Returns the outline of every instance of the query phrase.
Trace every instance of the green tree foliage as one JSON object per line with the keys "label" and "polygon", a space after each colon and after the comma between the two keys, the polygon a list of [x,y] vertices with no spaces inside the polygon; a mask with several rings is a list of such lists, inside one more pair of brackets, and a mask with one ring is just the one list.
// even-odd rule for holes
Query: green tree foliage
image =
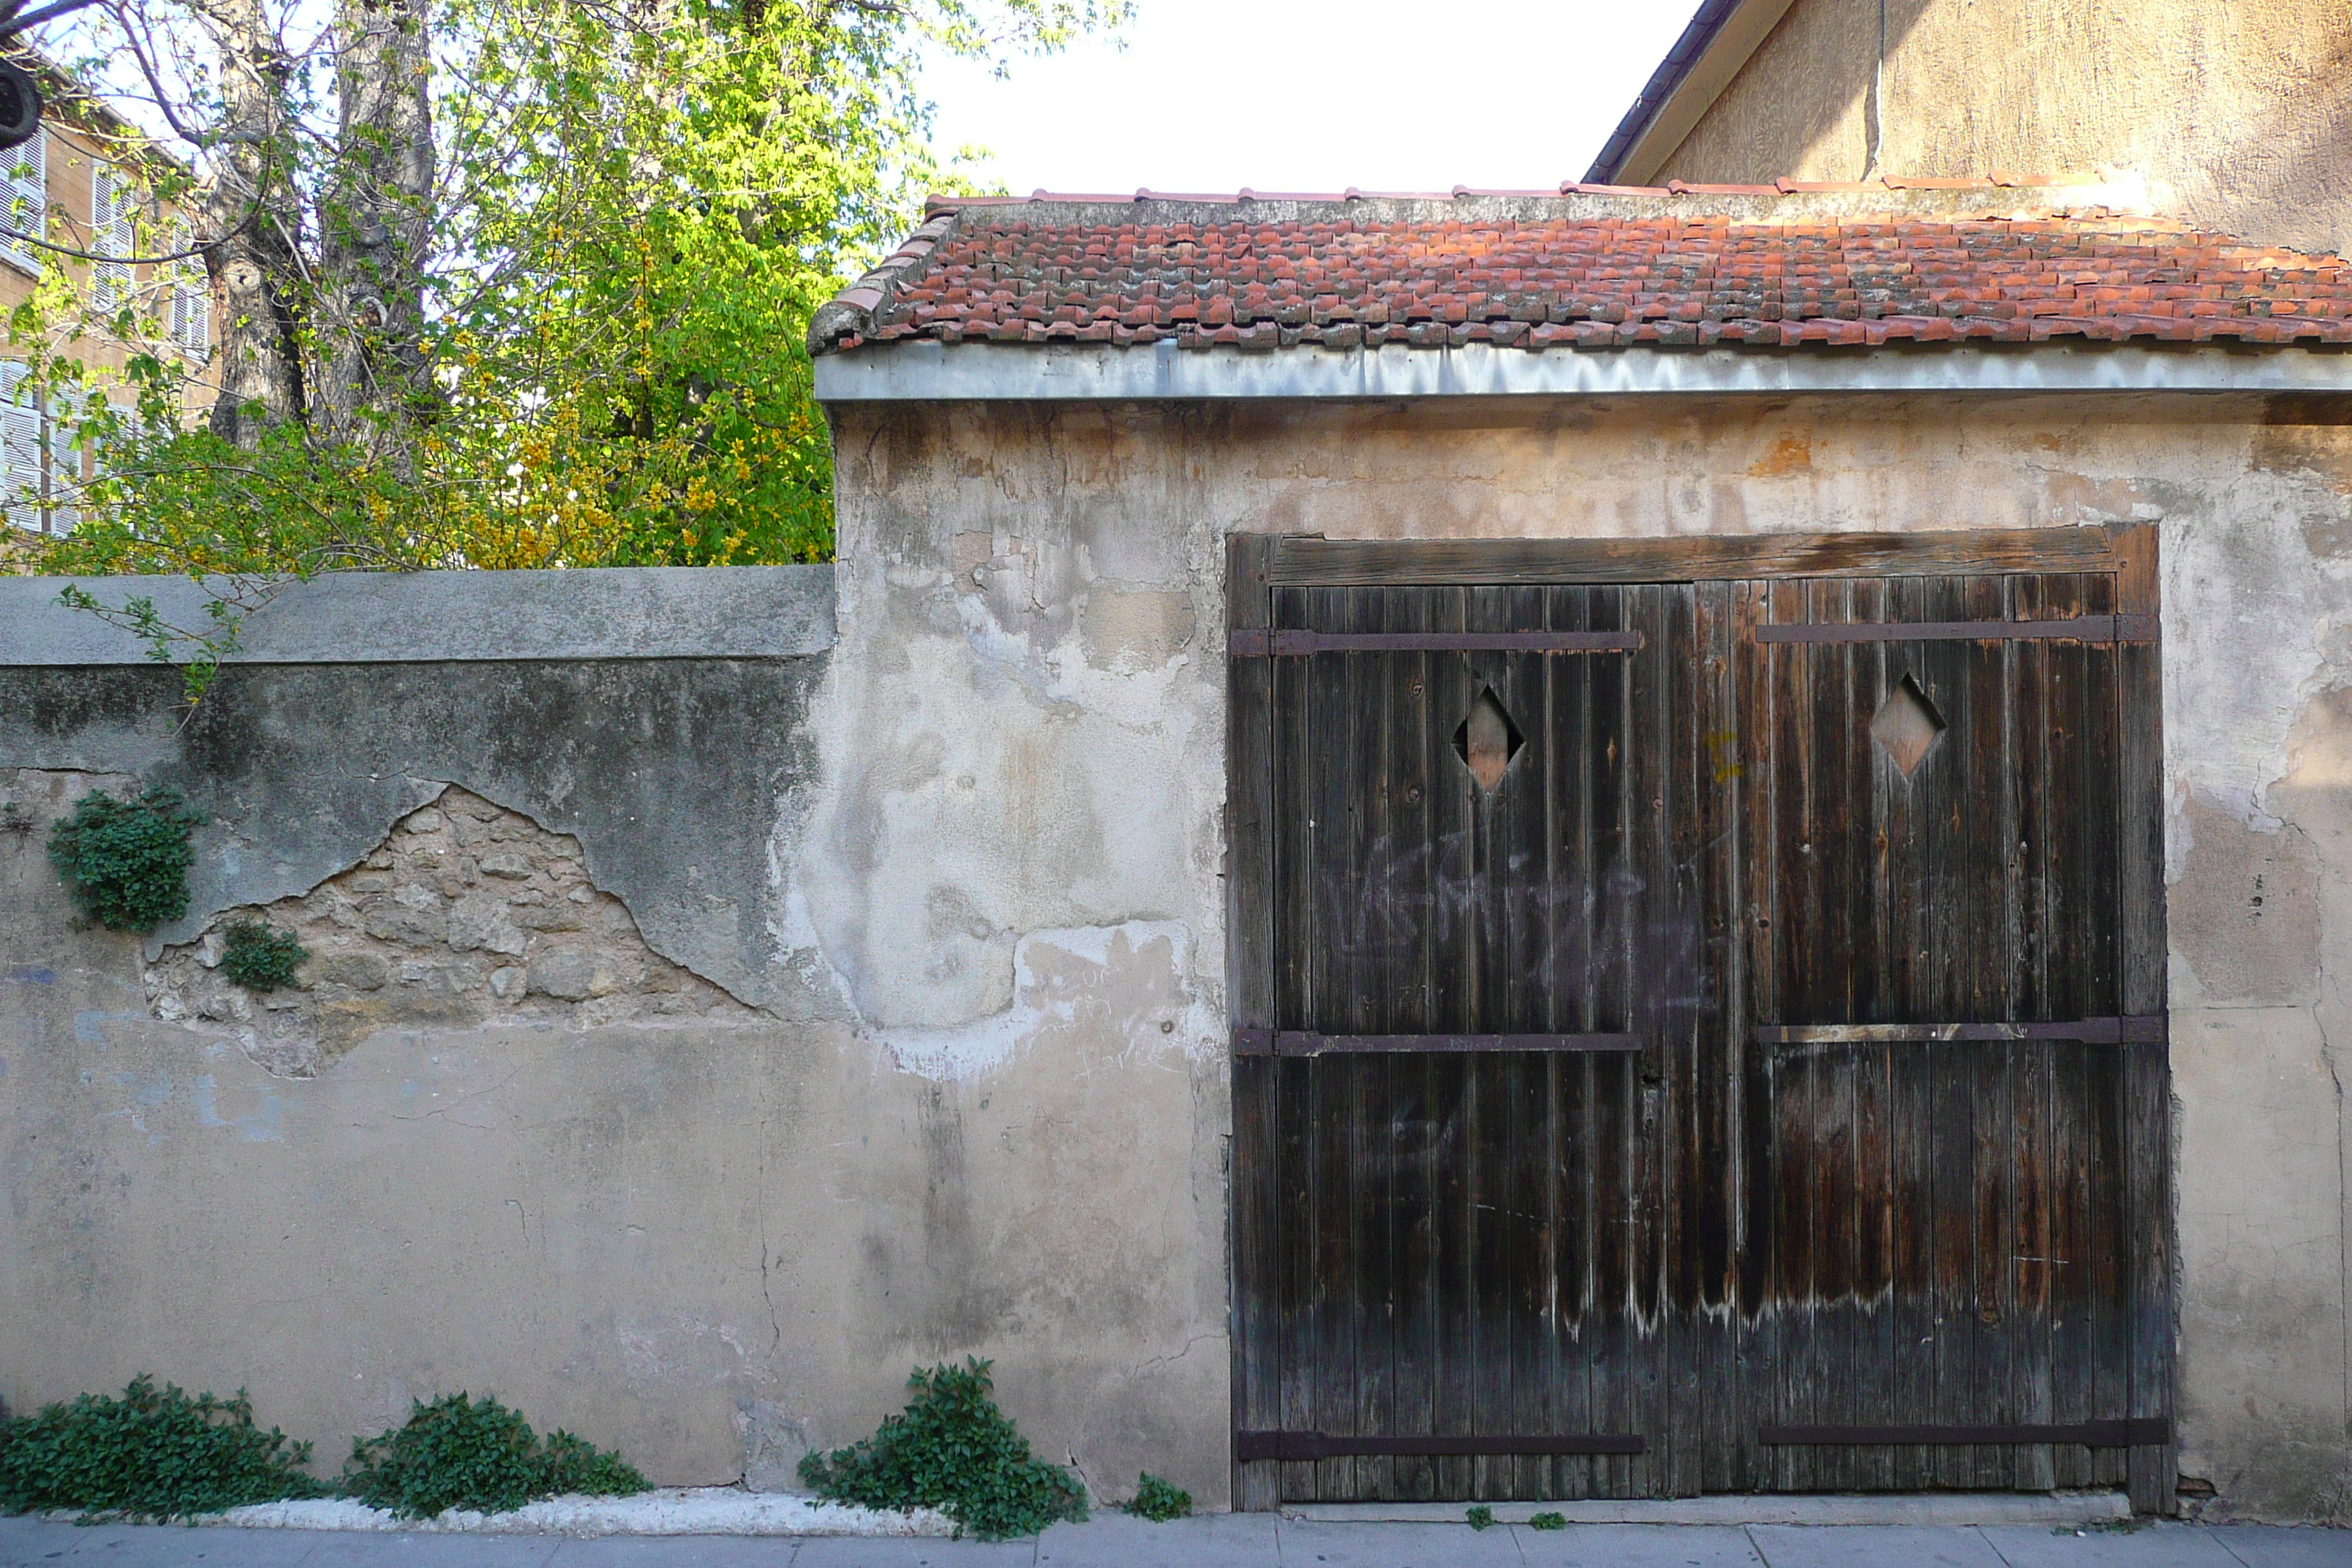
{"label": "green tree foliage", "polygon": [[83,1394],[68,1404],[53,1404],[33,1416],[0,1421],[0,1510],[15,1513],[50,1509],[78,1509],[101,1515],[168,1521],[257,1502],[320,1496],[327,1489],[302,1469],[310,1458],[310,1445],[290,1442],[278,1428],[257,1429],[243,1391],[228,1399],[190,1394],[169,1384],[161,1390],[143,1373],[132,1380],[121,1397]]}
{"label": "green tree foliage", "polygon": [[463,1392],[431,1402],[415,1401],[408,1422],[372,1438],[355,1441],[340,1489],[344,1494],[406,1518],[432,1517],[452,1508],[489,1512],[510,1510],[537,1499],[570,1494],[626,1495],[648,1489],[646,1479],[625,1461],[560,1429],[542,1441],[521,1415],[492,1397],[472,1400]]}
{"label": "green tree foliage", "polygon": [[[193,242],[231,317],[209,359],[173,346],[163,307],[176,260],[134,267],[135,283],[94,294],[85,272],[56,268],[11,331],[32,367],[26,393],[77,410],[76,438],[99,468],[70,498],[83,521],[36,563],[49,574],[182,573],[213,579],[232,611],[224,626],[143,626],[160,652],[183,643],[219,650],[273,584],[323,570],[726,563],[828,559],[833,546],[830,458],[803,339],[809,313],[914,218],[920,190],[950,178],[933,157],[916,73],[922,50],[991,57],[1046,50],[1123,16],[1128,0],[336,0],[336,25],[307,43],[303,0],[119,0],[76,23],[89,71],[119,78],[136,61],[138,92],[165,111],[194,174],[121,148],[154,195],[202,208],[192,242],[160,218],[137,224],[134,251]],[[102,333],[139,349],[119,378],[94,371],[89,349]],[[352,47],[387,15],[417,38]],[[190,420],[192,387],[226,389],[209,422]],[[429,85],[404,113],[377,112],[403,91],[402,69]],[[340,119],[318,94],[331,80]]]}
{"label": "green tree foliage", "polygon": [[95,792],[81,798],[71,816],[55,826],[47,847],[51,863],[68,879],[75,900],[86,916],[110,930],[142,932],[184,915],[189,899],[186,874],[194,858],[189,833],[204,820],[175,790],[151,788],[135,798],[124,799]]}
{"label": "green tree foliage", "polygon": [[903,1413],[886,1418],[872,1437],[826,1456],[812,1452],[800,1462],[799,1476],[819,1495],[875,1509],[940,1508],[964,1531],[989,1541],[1034,1534],[1055,1521],[1086,1519],[1085,1493],[1066,1469],[1034,1458],[1028,1442],[994,1404],[989,1362],[971,1358],[962,1369],[948,1364],[912,1373],[909,1382],[916,1394]]}

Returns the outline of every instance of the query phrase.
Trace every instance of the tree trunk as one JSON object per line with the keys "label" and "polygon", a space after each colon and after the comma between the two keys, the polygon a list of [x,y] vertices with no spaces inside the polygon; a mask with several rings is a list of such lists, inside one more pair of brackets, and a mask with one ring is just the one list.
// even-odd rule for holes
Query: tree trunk
{"label": "tree trunk", "polygon": [[205,212],[210,234],[227,237],[205,254],[208,273],[226,307],[226,321],[213,362],[221,387],[209,419],[215,434],[250,448],[268,425],[303,417],[306,401],[298,321],[303,279],[298,249],[301,216],[287,172],[293,153],[284,97],[288,63],[258,0],[220,0],[211,10],[218,29],[222,141]]}
{"label": "tree trunk", "polygon": [[350,437],[363,435],[357,416],[363,410],[387,416],[394,427],[416,417],[433,395],[420,342],[424,326],[424,277],[432,237],[435,163],[431,114],[429,0],[341,0],[338,17],[340,124],[337,179],[321,201],[318,407],[312,417]]}

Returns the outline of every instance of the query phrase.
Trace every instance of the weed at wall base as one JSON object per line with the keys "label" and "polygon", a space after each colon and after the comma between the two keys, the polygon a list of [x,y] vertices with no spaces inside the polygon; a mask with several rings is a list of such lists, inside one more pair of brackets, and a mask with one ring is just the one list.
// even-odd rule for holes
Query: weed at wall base
{"label": "weed at wall base", "polygon": [[81,1510],[87,1523],[111,1518],[165,1521],[248,1504],[324,1495],[329,1489],[303,1470],[310,1457],[310,1445],[289,1441],[278,1428],[257,1429],[243,1391],[229,1399],[189,1394],[173,1384],[157,1390],[151,1377],[141,1373],[119,1397],[84,1394],[69,1403],[52,1404],[32,1416],[0,1420],[0,1510],[12,1514],[50,1509]]}
{"label": "weed at wall base", "polygon": [[485,1512],[508,1511],[536,1500],[567,1494],[621,1496],[649,1489],[646,1479],[625,1461],[560,1429],[542,1441],[520,1414],[489,1396],[476,1402],[463,1392],[431,1402],[415,1401],[409,1421],[372,1439],[356,1440],[341,1482],[344,1495],[405,1518],[427,1518],[452,1508]]}
{"label": "weed at wall base", "polygon": [[1087,1516],[1085,1495],[1066,1469],[1033,1458],[1029,1443],[994,1404],[989,1362],[973,1358],[961,1370],[950,1364],[913,1372],[909,1381],[917,1394],[902,1414],[887,1417],[873,1437],[827,1456],[813,1452],[803,1458],[798,1472],[818,1495],[879,1510],[942,1508],[959,1527],[986,1541],[1034,1534],[1059,1520],[1083,1521]]}
{"label": "weed at wall base", "polygon": [[1192,1510],[1192,1499],[1188,1492],[1148,1472],[1141,1472],[1135,1498],[1127,1505],[1129,1511],[1156,1522],[1165,1522],[1189,1516]]}

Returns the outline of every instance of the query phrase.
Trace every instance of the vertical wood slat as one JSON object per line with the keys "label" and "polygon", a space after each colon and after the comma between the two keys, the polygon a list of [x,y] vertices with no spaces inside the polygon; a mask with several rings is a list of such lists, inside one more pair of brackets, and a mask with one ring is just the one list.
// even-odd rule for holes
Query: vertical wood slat
{"label": "vertical wood slat", "polygon": [[1688,1179],[1696,1194],[1691,1217],[1697,1233],[1691,1253],[1696,1271],[1687,1313],[1694,1342],[1685,1426],[1698,1451],[1696,1466],[1678,1472],[1677,1491],[1686,1479],[1695,1492],[1726,1491],[1746,1484],[1738,1352],[1743,1328],[1738,1304],[1739,1258],[1739,1196],[1744,1160],[1740,1108],[1748,1034],[1743,1005],[1746,944],[1738,928],[1740,789],[1747,759],[1736,717],[1739,648],[1738,584],[1715,582],[1698,587],[1697,666],[1701,675],[1696,709],[1697,791],[1705,805],[1696,825],[1699,914],[1717,986],[1694,1059],[1689,1107]]}
{"label": "vertical wood slat", "polygon": [[[1321,710],[1314,686],[1319,676],[1328,679],[1328,660],[1275,660],[1275,788],[1277,816],[1276,924],[1277,941],[1274,1001],[1276,1027],[1310,1027],[1317,998],[1318,908],[1313,896],[1318,843],[1316,827]],[[1315,1139],[1315,1061],[1279,1059],[1276,1101],[1276,1167],[1281,1185],[1277,1246],[1280,1429],[1313,1430],[1318,1414],[1317,1361],[1321,1304],[1314,1217],[1319,1211],[1318,1166]],[[1280,1495],[1286,1500],[1316,1498],[1320,1478],[1316,1461],[1280,1461]],[[1275,626],[1303,624],[1311,615],[1311,591],[1280,586],[1274,592]]]}
{"label": "vertical wood slat", "polygon": [[[1236,1027],[1273,1027],[1273,660],[1229,658],[1227,668],[1227,986],[1232,1022]],[[1232,1300],[1233,1418],[1234,1430],[1265,1429],[1279,1418],[1276,1303],[1269,1298],[1278,1205],[1273,1142],[1275,1062],[1236,1058],[1231,1062],[1234,1123],[1227,1173],[1231,1223],[1229,1274]],[[1272,624],[1268,537],[1236,533],[1228,537],[1225,587],[1228,629],[1265,627]],[[1278,1502],[1278,1481],[1273,1463],[1233,1464],[1233,1505],[1239,1510],[1267,1510]]]}
{"label": "vertical wood slat", "polygon": [[[1763,1491],[1782,1484],[1784,1459],[1780,1449],[1759,1447],[1753,1439],[1756,1428],[1785,1419],[1777,1380],[1783,1321],[1777,1285],[1781,1268],[1771,1173],[1777,1168],[1778,1121],[1774,1098],[1776,1053],[1756,1051],[1741,1035],[1744,1171],[1739,1213],[1741,1227],[1738,1385],[1742,1396],[1738,1434],[1739,1476],[1748,1487]],[[1744,988],[1748,1021],[1777,1021],[1784,1016],[1776,926],[1780,886],[1772,852],[1780,749],[1773,742],[1778,722],[1776,666],[1788,650],[1757,644],[1752,630],[1772,617],[1769,584],[1741,583],[1736,610],[1738,686],[1734,698],[1742,743],[1740,885],[1730,916],[1740,926],[1734,938],[1748,948]]]}
{"label": "vertical wood slat", "polygon": [[[2012,1089],[2016,1121],[2012,1331],[2014,1418],[2022,1425],[2054,1425],[2052,1342],[2052,1124],[2056,1118],[2054,1060],[2060,1047],[2047,1042],[2024,1045],[2012,1053],[2019,1065]],[[2003,853],[2009,862],[2005,921],[2007,1017],[2050,1018],[2046,947],[2047,881],[2033,875],[2049,806],[2048,780],[2038,762],[2044,753],[2043,721],[2049,688],[2049,648],[2028,643],[2012,649],[2008,693]],[[2073,577],[2022,577],[2012,582],[2012,615],[2041,619],[2073,597]],[[2036,1445],[2019,1453],[2014,1484],[2021,1489],[2045,1490],[2057,1485],[2055,1445]]]}
{"label": "vertical wood slat", "polygon": [[[2118,650],[2117,709],[2132,717],[2122,739],[2118,907],[2123,1005],[2143,1015],[2165,1011],[2167,961],[2163,846],[2161,642],[2128,645]],[[2175,1310],[2171,1286],[2178,1242],[2174,1233],[2170,1164],[2168,1043],[2127,1047],[2125,1070],[2129,1204],[2137,1226],[2133,1239],[2131,1415],[2173,1415]],[[2119,558],[2116,610],[2161,619],[2157,528],[2143,525],[2114,530],[2112,541]],[[2172,1444],[2130,1449],[2128,1489],[2136,1510],[2177,1512],[2178,1437]]]}

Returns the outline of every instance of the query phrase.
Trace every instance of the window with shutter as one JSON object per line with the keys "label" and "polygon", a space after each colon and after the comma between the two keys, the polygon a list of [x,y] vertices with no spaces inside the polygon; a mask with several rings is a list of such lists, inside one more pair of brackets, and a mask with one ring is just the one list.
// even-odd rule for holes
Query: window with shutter
{"label": "window with shutter", "polygon": [[68,397],[59,396],[52,399],[45,424],[48,463],[47,486],[48,531],[58,535],[73,531],[79,520],[79,509],[74,502],[79,494],[83,467],[82,455],[74,443],[80,414]]}
{"label": "window with shutter", "polygon": [[[201,359],[209,352],[210,286],[204,258],[193,255],[169,263],[171,285],[168,322],[171,338],[184,354],[193,359]],[[172,253],[188,249],[194,243],[193,229],[184,218],[173,223],[166,249]]]}
{"label": "window with shutter", "polygon": [[92,307],[109,314],[121,308],[131,299],[134,282],[132,268],[125,258],[135,255],[135,194],[118,167],[100,160],[93,165],[92,251],[97,258],[93,263]]}
{"label": "window with shutter", "polygon": [[0,361],[0,501],[11,524],[34,531],[43,531],[44,510],[43,419],[41,410],[26,393],[23,384],[26,372],[22,362]]}
{"label": "window with shutter", "polygon": [[0,151],[0,197],[5,197],[7,210],[0,214],[0,227],[9,232],[0,236],[0,258],[37,275],[41,270],[40,250],[16,235],[46,238],[47,195],[46,174],[47,135],[45,127],[15,150]]}

